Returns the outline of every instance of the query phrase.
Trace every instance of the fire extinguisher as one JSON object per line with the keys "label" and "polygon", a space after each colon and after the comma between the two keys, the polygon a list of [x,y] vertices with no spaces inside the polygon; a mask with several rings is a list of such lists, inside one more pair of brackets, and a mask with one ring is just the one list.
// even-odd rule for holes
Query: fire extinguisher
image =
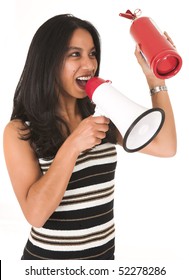
{"label": "fire extinguisher", "polygon": [[135,41],[139,46],[151,69],[156,76],[161,79],[167,79],[177,74],[181,68],[182,64],[182,59],[178,53],[175,48],[167,39],[165,35],[160,32],[156,26],[151,18],[147,17],[137,17],[141,14],[141,10],[138,9],[133,13],[129,10],[126,11],[126,13],[121,13],[118,15],[133,20],[130,28],[130,32]]}

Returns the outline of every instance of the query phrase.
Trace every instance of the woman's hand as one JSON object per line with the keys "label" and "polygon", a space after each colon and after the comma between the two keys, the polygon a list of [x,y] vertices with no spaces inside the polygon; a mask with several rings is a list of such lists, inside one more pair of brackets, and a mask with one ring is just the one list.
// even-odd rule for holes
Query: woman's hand
{"label": "woman's hand", "polygon": [[165,30],[164,33],[164,34],[167,39],[172,45],[176,50],[176,47],[173,42],[171,38]]}
{"label": "woman's hand", "polygon": [[70,141],[71,139],[73,148],[77,149],[79,153],[92,148],[95,146],[100,144],[102,140],[106,137],[106,132],[107,132],[109,128],[109,124],[110,120],[107,118],[103,116],[91,116],[87,118],[83,120],[82,120],[78,127],[74,130],[67,140]]}
{"label": "woman's hand", "polygon": [[139,64],[141,67],[146,77],[147,76],[154,75],[151,69],[150,68],[150,67],[141,50],[138,44],[137,43],[135,50],[135,55]]}
{"label": "woman's hand", "polygon": [[[141,67],[145,75],[149,85],[150,87],[151,85],[153,86],[157,84],[158,85],[164,85],[165,83],[163,79],[160,79],[155,76],[143,54],[139,46],[140,45],[136,45],[135,51],[135,55],[137,59],[137,60]],[[175,46],[171,38],[166,31],[164,34],[167,39],[173,46],[175,49]]]}

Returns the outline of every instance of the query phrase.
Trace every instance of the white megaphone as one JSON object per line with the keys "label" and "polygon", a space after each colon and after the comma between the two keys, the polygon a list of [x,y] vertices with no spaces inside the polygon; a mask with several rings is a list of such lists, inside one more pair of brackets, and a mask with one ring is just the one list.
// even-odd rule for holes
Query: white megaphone
{"label": "white megaphone", "polygon": [[112,86],[110,81],[106,81],[98,77],[94,77],[87,81],[85,90],[88,96],[104,114],[107,117],[112,121],[117,128],[121,134],[123,138],[123,148],[128,152],[135,152],[143,148],[153,140],[160,130],[164,122],[165,116],[164,111],[160,108],[156,108],[148,109],[139,105],[128,98]]}

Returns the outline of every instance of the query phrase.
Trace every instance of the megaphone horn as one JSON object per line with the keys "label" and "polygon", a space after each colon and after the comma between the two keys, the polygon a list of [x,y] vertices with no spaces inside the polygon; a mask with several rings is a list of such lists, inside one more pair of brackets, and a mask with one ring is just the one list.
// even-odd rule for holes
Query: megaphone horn
{"label": "megaphone horn", "polygon": [[112,86],[110,81],[106,81],[98,77],[94,77],[87,81],[85,90],[88,96],[104,114],[107,117],[112,121],[117,128],[121,134],[123,139],[123,148],[128,152],[135,152],[143,148],[147,145],[153,140],[160,130],[164,122],[165,116],[164,111],[160,108],[154,108],[148,109],[132,101]]}

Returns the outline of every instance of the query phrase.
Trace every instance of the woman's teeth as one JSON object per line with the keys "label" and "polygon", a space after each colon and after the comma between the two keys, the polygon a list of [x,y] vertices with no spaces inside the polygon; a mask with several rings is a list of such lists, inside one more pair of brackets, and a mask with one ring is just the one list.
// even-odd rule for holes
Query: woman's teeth
{"label": "woman's teeth", "polygon": [[77,80],[86,81],[87,81],[92,77],[90,76],[84,76],[82,77],[78,77]]}
{"label": "woman's teeth", "polygon": [[85,88],[87,81],[92,77],[90,76],[80,76],[82,77],[78,77],[76,80],[78,84],[81,88]]}

